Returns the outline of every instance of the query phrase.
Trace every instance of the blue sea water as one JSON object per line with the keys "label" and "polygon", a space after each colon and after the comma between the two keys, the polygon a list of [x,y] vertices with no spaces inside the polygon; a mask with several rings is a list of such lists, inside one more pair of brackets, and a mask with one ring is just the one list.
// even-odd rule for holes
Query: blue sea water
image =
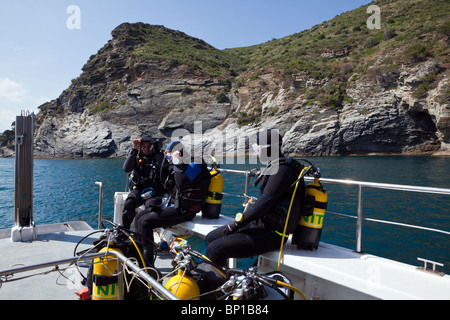
{"label": "blue sea water", "polygon": [[[34,159],[34,185],[33,216],[36,224],[83,220],[95,228],[97,224],[98,204],[99,193],[95,181],[101,181],[104,186],[104,219],[113,220],[113,196],[115,191],[124,191],[127,184],[127,176],[122,170],[123,159],[83,159],[73,160],[51,159]],[[306,158],[320,167],[323,178],[342,179],[435,187],[450,188],[450,157],[400,156],[382,156],[370,157],[312,157]],[[450,236],[437,233],[364,221],[363,226],[363,241],[362,248],[365,252],[415,265],[422,265],[415,258],[419,257],[444,263],[446,267],[437,269],[450,275]],[[450,231],[450,196],[378,190],[379,189],[364,189],[364,216],[369,218],[393,221]],[[14,159],[0,159],[0,229],[11,228],[14,223]],[[355,249],[356,227],[356,220],[326,213],[321,241]],[[358,187],[354,186],[343,186],[332,184],[324,184],[328,194],[328,211],[356,215]],[[224,173],[224,193],[242,196],[244,188],[244,179],[242,175]],[[235,212],[242,212],[242,198],[226,195],[223,200],[222,213],[234,216]],[[222,164],[223,168],[245,170],[257,167],[253,164]],[[257,196],[259,191],[251,185],[250,194]]]}

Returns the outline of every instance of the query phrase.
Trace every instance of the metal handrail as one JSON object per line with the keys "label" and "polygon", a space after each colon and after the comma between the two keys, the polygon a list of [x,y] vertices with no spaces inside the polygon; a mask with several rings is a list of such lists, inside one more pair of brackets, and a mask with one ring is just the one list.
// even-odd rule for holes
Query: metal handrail
{"label": "metal handrail", "polygon": [[[364,218],[363,214],[364,202],[364,188],[374,188],[388,190],[392,190],[414,192],[433,194],[450,195],[450,188],[445,188],[427,187],[395,184],[367,182],[361,181],[337,179],[321,178],[320,181],[326,183],[345,185],[353,185],[358,187],[357,217],[344,214],[327,211],[328,213],[352,218],[356,218],[356,252],[361,253],[362,251],[362,230],[363,220],[387,224],[397,225],[406,227],[413,228],[446,234],[450,236],[450,232],[442,230],[407,224],[383,220],[368,218]],[[244,195],[248,195],[248,189],[250,178],[250,171],[237,170],[231,169],[225,169],[219,168],[218,170],[223,172],[236,173],[245,175],[245,190]],[[307,181],[312,181],[314,177],[303,177]]]}
{"label": "metal handrail", "polygon": [[134,272],[135,272],[138,277],[140,277],[154,289],[165,298],[169,300],[180,300],[178,298],[155,279],[153,278],[131,260],[120,252],[111,250],[111,251],[95,253],[91,254],[87,254],[82,257],[76,257],[48,262],[27,266],[4,270],[0,271],[0,277],[11,276],[15,274],[49,267],[59,267],[60,265],[71,264],[75,263],[79,261],[88,261],[96,258],[113,255],[117,258]]}
{"label": "metal handrail", "polygon": [[[376,219],[364,218],[363,215],[363,205],[364,201],[363,190],[365,188],[374,188],[388,190],[392,190],[414,192],[433,194],[450,195],[450,189],[446,188],[427,187],[395,184],[379,183],[368,182],[349,180],[331,179],[321,178],[321,182],[337,184],[352,185],[358,186],[358,202],[356,236],[356,252],[362,253],[362,222],[363,220],[388,224],[400,225],[406,227],[438,232],[450,235],[450,232],[442,230],[422,227],[420,226],[405,224]],[[306,177],[305,180],[311,180],[314,178]]]}
{"label": "metal handrail", "polygon": [[[368,187],[382,189],[402,191],[406,191],[428,193],[437,194],[450,195],[450,188],[440,188],[432,187],[416,186],[395,184],[381,183],[367,182],[351,180],[336,179],[320,178],[321,182],[324,182],[338,184],[355,185],[363,187]],[[314,179],[311,177],[305,177],[305,180],[309,180],[311,181]]]}
{"label": "metal handrail", "polygon": [[103,213],[103,196],[104,192],[103,183],[101,182],[95,182],[95,184],[99,186],[99,207],[98,224],[98,228],[99,230],[102,229]]}

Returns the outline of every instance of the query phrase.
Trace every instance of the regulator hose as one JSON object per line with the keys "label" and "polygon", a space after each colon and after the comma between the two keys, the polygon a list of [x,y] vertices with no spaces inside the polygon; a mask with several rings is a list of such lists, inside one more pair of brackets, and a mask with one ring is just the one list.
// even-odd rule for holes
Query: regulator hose
{"label": "regulator hose", "polygon": [[286,231],[290,215],[292,208],[298,185],[303,175],[307,173],[310,168],[308,167],[304,167],[302,171],[300,173],[298,177],[290,203],[289,208],[287,215],[286,220],[283,231],[282,236],[278,261],[277,270],[278,271],[280,271],[280,266],[282,253],[284,242],[284,237],[286,237],[285,233]]}
{"label": "regulator hose", "polygon": [[295,292],[299,295],[305,300],[307,300],[307,297],[298,289],[293,286],[290,285],[281,281],[278,280],[276,281],[277,285],[283,286]]}

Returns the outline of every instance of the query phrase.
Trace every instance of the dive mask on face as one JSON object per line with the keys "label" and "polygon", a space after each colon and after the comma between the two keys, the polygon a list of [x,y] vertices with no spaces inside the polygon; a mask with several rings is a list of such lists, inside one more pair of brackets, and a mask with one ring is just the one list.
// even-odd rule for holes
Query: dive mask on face
{"label": "dive mask on face", "polygon": [[261,155],[260,154],[261,149],[259,145],[255,144],[252,144],[252,149],[255,155],[257,156]]}
{"label": "dive mask on face", "polygon": [[252,144],[252,149],[255,155],[259,156],[261,155],[261,151],[263,148],[267,148],[270,146],[268,145],[259,145],[255,143],[256,144]]}
{"label": "dive mask on face", "polygon": [[172,161],[173,158],[171,153],[167,153],[166,152],[165,157],[169,162],[173,162]]}
{"label": "dive mask on face", "polygon": [[180,156],[181,156],[180,152],[176,151],[173,153],[166,153],[165,156],[168,161],[173,164],[176,165],[180,164],[181,161]]}

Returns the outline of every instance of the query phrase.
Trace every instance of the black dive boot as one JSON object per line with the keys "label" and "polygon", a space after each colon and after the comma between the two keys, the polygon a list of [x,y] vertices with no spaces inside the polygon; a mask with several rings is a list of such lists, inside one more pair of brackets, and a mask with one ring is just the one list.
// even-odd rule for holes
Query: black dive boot
{"label": "black dive boot", "polygon": [[143,257],[145,261],[147,267],[154,267],[154,251],[152,246],[148,246],[150,247],[144,247],[143,250]]}
{"label": "black dive boot", "polygon": [[147,270],[149,275],[156,279],[160,279],[162,276],[161,272],[154,266],[154,250],[153,246],[148,246],[150,247],[144,247],[143,251],[143,255],[145,263],[147,268],[153,268]]}

